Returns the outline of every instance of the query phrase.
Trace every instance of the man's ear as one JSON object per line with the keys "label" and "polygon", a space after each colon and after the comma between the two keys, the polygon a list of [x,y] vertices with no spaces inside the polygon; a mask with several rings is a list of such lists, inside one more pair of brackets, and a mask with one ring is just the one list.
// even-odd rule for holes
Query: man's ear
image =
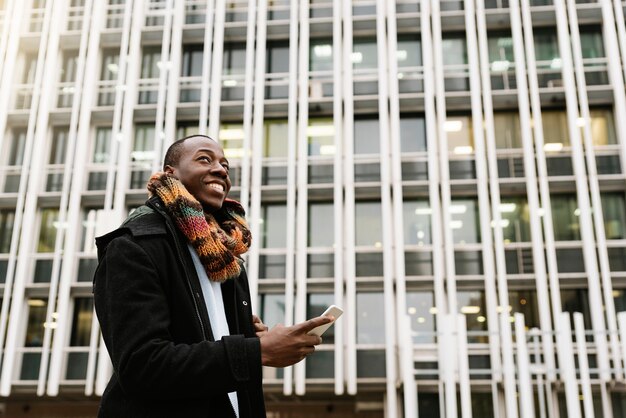
{"label": "man's ear", "polygon": [[164,169],[164,172],[171,175],[174,175],[175,171],[175,168],[169,165],[166,165]]}

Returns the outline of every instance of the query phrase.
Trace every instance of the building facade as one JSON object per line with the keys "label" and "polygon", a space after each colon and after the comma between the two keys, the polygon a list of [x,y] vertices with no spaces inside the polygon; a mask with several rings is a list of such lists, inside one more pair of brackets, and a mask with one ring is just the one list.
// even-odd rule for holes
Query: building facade
{"label": "building facade", "polygon": [[161,165],[163,152],[175,139],[199,132],[220,140],[231,163],[232,196],[246,207],[255,242],[246,258],[256,310],[268,325],[299,322],[316,315],[333,302],[346,310],[313,356],[292,368],[263,370],[270,418],[346,417],[626,417],[626,271],[626,50],[625,1],[609,0],[3,0],[0,7],[0,416],[93,417],[111,369],[93,310],[91,280],[97,263],[93,237],[112,229],[147,198],[146,181]]}

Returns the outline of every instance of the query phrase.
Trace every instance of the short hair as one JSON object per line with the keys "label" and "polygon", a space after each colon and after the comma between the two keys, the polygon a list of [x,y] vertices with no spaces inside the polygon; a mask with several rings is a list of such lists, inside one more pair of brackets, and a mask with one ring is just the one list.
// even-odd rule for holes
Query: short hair
{"label": "short hair", "polygon": [[212,138],[206,135],[199,134],[195,134],[177,140],[170,145],[165,154],[163,164],[163,171],[168,166],[176,167],[179,163],[183,150],[183,145],[186,140],[192,138],[197,137],[201,137],[209,139],[215,142],[217,142]]}

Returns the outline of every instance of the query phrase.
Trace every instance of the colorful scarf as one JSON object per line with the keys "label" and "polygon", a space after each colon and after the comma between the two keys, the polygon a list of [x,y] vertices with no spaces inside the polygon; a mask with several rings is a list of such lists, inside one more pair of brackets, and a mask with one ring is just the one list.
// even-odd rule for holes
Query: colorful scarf
{"label": "colorful scarf", "polygon": [[219,282],[238,277],[241,271],[239,256],[247,251],[251,242],[251,235],[244,217],[245,213],[241,205],[237,201],[226,199],[221,209],[211,214],[205,213],[201,205],[195,197],[191,195],[181,182],[176,178],[164,172],[158,172],[153,174],[147,186],[150,196],[158,196],[162,201],[177,227],[185,236],[196,251],[211,281]]}

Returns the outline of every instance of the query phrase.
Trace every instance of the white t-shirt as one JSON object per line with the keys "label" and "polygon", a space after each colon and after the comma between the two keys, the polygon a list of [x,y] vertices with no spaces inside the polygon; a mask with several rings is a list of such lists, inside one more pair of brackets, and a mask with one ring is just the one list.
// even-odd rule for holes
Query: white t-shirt
{"label": "white t-shirt", "polygon": [[[230,332],[225,313],[221,289],[221,284],[216,282],[210,281],[196,251],[192,246],[188,244],[189,251],[190,251],[195,268],[199,278],[210,322],[211,327],[215,341],[219,341],[224,336],[230,335]],[[238,399],[236,392],[231,392],[227,394],[237,417],[239,417]]]}

